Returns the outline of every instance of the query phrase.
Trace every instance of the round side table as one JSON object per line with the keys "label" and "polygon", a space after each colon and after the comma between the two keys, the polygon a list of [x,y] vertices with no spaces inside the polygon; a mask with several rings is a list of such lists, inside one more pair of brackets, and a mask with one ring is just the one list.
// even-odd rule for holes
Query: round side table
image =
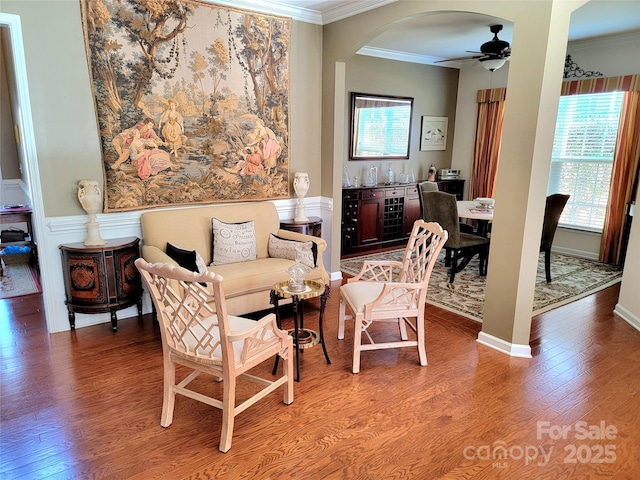
{"label": "round side table", "polygon": [[280,220],[280,228],[286,230],[308,235],[311,235],[320,238],[322,233],[322,218],[312,216],[306,221],[296,221],[292,219],[284,220]]}
{"label": "round side table", "polygon": [[[296,377],[296,381],[300,382],[299,351],[303,349],[310,348],[320,343],[323,349],[327,364],[331,364],[325,344],[323,332],[323,316],[327,298],[329,294],[329,286],[321,282],[310,280],[305,280],[304,284],[305,288],[304,291],[298,292],[289,291],[288,281],[282,281],[273,285],[271,292],[271,302],[274,306],[278,327],[282,328],[279,304],[279,299],[292,298],[292,303],[294,322],[294,328],[289,331],[293,338],[293,342],[295,347]],[[304,324],[303,301],[306,299],[315,298],[320,296],[320,308],[318,322],[318,332],[304,328]],[[275,374],[278,366],[279,357],[276,357],[273,373]]]}

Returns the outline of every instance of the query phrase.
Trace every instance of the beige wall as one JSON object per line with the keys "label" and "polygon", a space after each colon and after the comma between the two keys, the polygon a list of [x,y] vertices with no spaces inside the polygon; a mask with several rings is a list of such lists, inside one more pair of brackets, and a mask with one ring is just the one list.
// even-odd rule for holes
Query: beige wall
{"label": "beige wall", "polygon": [[[499,251],[501,255],[490,255],[483,332],[483,338],[510,349],[515,347],[515,354],[527,355],[534,287],[547,176],[565,52],[554,46],[566,44],[571,11],[581,6],[585,1],[529,1],[509,2],[488,0],[481,2],[454,0],[443,2],[425,1],[401,1],[325,26],[323,48],[323,90],[325,119],[334,119],[333,128],[323,120],[323,193],[325,180],[332,185],[334,205],[339,204],[340,183],[335,166],[343,150],[335,145],[341,141],[344,126],[334,109],[339,110],[340,104],[332,101],[344,80],[342,67],[360,47],[393,24],[398,25],[403,19],[426,14],[436,14],[440,10],[474,12],[503,18],[514,23],[511,66],[508,84],[511,94],[505,117],[505,136],[502,147],[504,156],[517,158],[519,162],[503,166],[498,176],[496,201],[504,206],[496,209],[491,251]],[[332,252],[331,269],[339,265],[339,255],[334,248]],[[339,234],[333,233],[332,244],[339,244]],[[334,224],[339,220],[339,213],[334,206]]]}
{"label": "beige wall", "polygon": [[[103,179],[101,155],[94,105],[89,78],[80,13],[80,1],[57,0],[41,1],[21,1],[3,0],[0,6],[1,12],[19,15],[21,20],[41,182],[46,216],[51,217],[85,214],[77,200],[77,181],[86,178]],[[321,75],[322,27],[293,21],[290,71],[291,87],[290,106],[291,142],[291,172],[307,171],[312,179],[308,196],[320,195],[320,163]]]}
{"label": "beige wall", "polygon": [[11,108],[11,104],[9,94],[10,88],[8,75],[10,74],[6,60],[5,51],[7,41],[4,35],[0,34],[0,171],[2,175],[1,180],[10,179],[18,179],[22,178],[20,170],[20,163],[16,146]]}
{"label": "beige wall", "polygon": [[[426,179],[428,167],[433,162],[437,168],[449,168],[451,164],[451,148],[453,141],[458,75],[459,70],[383,59],[359,55],[355,55],[346,63],[346,85],[345,112],[347,116],[344,123],[348,128],[345,134],[349,136],[350,92],[412,97],[414,98],[409,160],[391,160],[392,169],[396,175],[409,172],[412,165],[417,179]],[[421,119],[422,115],[449,117],[449,132],[446,151],[420,151]],[[344,145],[342,158],[351,176],[358,175],[363,183],[363,170],[374,165],[378,165],[379,181],[381,181],[382,173],[387,170],[389,161],[349,161],[348,156],[348,141]]]}

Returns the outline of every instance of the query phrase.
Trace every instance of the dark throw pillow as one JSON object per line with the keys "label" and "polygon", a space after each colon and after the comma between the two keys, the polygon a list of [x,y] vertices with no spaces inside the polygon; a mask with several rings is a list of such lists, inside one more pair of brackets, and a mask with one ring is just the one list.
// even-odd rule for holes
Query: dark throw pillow
{"label": "dark throw pillow", "polygon": [[188,250],[177,247],[167,242],[166,249],[166,254],[175,261],[182,267],[194,272],[203,273],[207,270],[204,260],[201,257],[195,250]]}

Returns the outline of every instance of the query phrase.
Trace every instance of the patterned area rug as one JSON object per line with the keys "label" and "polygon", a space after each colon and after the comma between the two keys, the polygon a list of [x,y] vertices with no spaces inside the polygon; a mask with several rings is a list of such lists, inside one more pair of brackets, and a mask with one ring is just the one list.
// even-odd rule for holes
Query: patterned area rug
{"label": "patterned area rug", "polygon": [[[539,258],[534,300],[534,315],[556,308],[589,295],[621,281],[622,272],[620,268],[586,259],[553,252],[552,256],[551,269],[552,283],[546,284],[544,269],[544,253]],[[453,285],[448,283],[448,268],[444,266],[444,254],[441,255],[432,273],[427,294],[427,303],[449,310],[471,319],[481,322],[483,317],[485,278],[478,275],[478,261],[476,256],[464,270],[456,274]],[[404,249],[385,252],[341,260],[341,271],[354,276],[359,272],[364,260],[392,260],[401,261]]]}
{"label": "patterned area rug", "polygon": [[0,299],[4,299],[26,295],[37,293],[41,291],[40,285],[35,275],[27,263],[13,264],[5,265],[3,271],[4,275],[0,279]]}

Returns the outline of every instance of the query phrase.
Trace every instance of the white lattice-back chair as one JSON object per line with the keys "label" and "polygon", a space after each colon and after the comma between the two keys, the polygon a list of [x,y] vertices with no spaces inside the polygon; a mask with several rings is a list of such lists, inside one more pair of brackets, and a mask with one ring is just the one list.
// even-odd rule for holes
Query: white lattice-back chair
{"label": "white lattice-back chair", "polygon": [[[168,264],[151,264],[140,258],[135,262],[149,291],[156,310],[161,329],[164,363],[164,387],[161,426],[167,427],[172,423],[175,398],[177,393],[222,409],[222,428],[219,450],[226,453],[231,446],[235,416],[242,412],[268,394],[284,384],[284,404],[290,404],[293,400],[293,342],[287,332],[278,328],[275,315],[271,313],[258,321],[227,315],[221,276],[208,272],[201,274]],[[222,381],[223,389],[222,400],[207,396],[185,387],[201,373],[207,373]],[[266,360],[272,360],[276,354],[284,359],[283,375],[274,380],[260,377],[247,373],[251,369]],[[239,376],[264,386],[261,390],[240,404],[236,406],[236,386]],[[176,363],[194,370],[180,382],[176,382]],[[212,283],[212,290],[204,285]]]}
{"label": "white lattice-back chair", "polygon": [[[449,235],[436,223],[417,220],[414,224],[402,261],[366,261],[358,275],[350,279],[340,289],[341,294],[339,320],[338,339],[344,339],[345,320],[353,319],[355,323],[353,361],[352,371],[357,374],[360,369],[360,352],[366,350],[385,349],[403,347],[417,347],[421,366],[427,365],[424,329],[424,315],[428,283],[437,258]],[[367,329],[375,322],[392,322],[398,324],[400,336],[398,341],[375,343]],[[407,332],[407,324],[415,332],[415,339],[409,339]],[[369,344],[362,344],[362,334],[367,336]],[[346,315],[346,307],[350,309],[351,315]]]}

